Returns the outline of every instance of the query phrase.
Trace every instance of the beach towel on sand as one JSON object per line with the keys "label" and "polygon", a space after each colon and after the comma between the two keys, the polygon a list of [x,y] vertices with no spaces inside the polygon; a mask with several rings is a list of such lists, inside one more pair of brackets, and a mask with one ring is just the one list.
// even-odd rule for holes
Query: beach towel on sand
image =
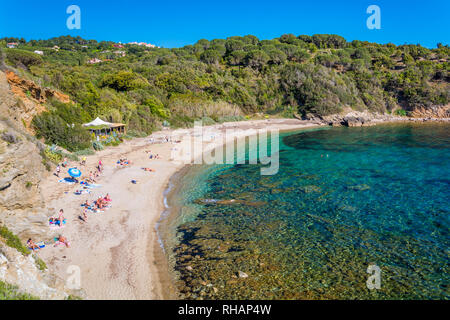
{"label": "beach towel on sand", "polygon": [[[35,244],[39,246],[39,249],[45,248],[45,244],[43,242],[39,242]],[[35,249],[27,248],[31,251],[38,250],[36,249]]]}
{"label": "beach towel on sand", "polygon": [[63,226],[61,226],[59,221],[54,222],[50,222],[49,220],[49,225],[52,229],[53,226],[53,228],[57,227],[59,228],[64,227],[64,226],[66,223],[66,219],[64,219],[63,222]]}
{"label": "beach towel on sand", "polygon": [[73,193],[76,195],[89,194],[92,192],[89,190],[77,190],[77,191]]}
{"label": "beach towel on sand", "polygon": [[74,179],[70,178],[62,178],[64,179],[60,179],[58,182],[62,183],[73,184],[76,182]]}
{"label": "beach towel on sand", "polygon": [[99,184],[84,184],[84,187],[89,188],[98,188],[102,186]]}

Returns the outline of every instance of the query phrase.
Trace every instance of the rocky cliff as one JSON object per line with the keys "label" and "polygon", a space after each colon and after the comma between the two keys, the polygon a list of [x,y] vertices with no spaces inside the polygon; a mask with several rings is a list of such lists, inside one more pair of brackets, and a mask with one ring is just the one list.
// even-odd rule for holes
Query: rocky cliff
{"label": "rocky cliff", "polygon": [[32,255],[25,256],[16,250],[7,246],[0,239],[0,280],[4,282],[18,287],[20,291],[42,299],[65,299],[69,297],[69,293],[64,286],[64,282],[47,272],[40,270],[37,266],[35,259]]}
{"label": "rocky cliff", "polygon": [[[44,209],[40,186],[40,181],[50,174],[43,165],[40,153],[43,145],[27,132],[27,126],[34,115],[46,109],[40,102],[49,97],[49,92],[36,88],[30,96],[24,98],[20,92],[34,88],[35,84],[20,80],[20,78],[10,73],[8,77],[4,72],[0,71],[0,226],[4,225],[25,243],[28,238],[47,240],[48,236],[47,218],[48,214]],[[31,255],[26,256],[16,250],[5,245],[5,240],[0,237],[0,280],[19,287],[21,291],[46,299],[57,299],[67,297],[62,281],[37,268],[34,259]]]}
{"label": "rocky cliff", "polygon": [[429,117],[434,118],[450,118],[450,104],[448,104],[444,106],[432,106],[428,108],[418,108],[414,109],[411,113],[411,116],[415,118],[425,118]]}
{"label": "rocky cliff", "polygon": [[344,110],[341,114],[335,114],[323,117],[319,117],[312,115],[307,115],[306,119],[333,126],[346,126],[351,127],[370,126],[385,122],[390,122],[409,121],[416,122],[435,121],[450,122],[450,105],[435,107],[428,109],[416,109],[410,113],[410,117],[402,116],[398,116],[390,114],[380,114],[367,111],[356,111],[349,109]]}
{"label": "rocky cliff", "polygon": [[0,72],[0,213],[0,223],[5,223],[11,231],[19,235],[23,240],[27,237],[39,235],[44,230],[46,216],[42,211],[42,200],[39,187],[40,180],[48,174],[40,156],[40,142],[26,132],[21,120],[26,111],[17,106],[17,98],[10,88],[5,73]]}
{"label": "rocky cliff", "polygon": [[[53,89],[41,87],[33,81],[20,77],[15,73],[6,69],[5,73],[7,81],[16,101],[12,104],[10,104],[10,112],[15,120],[19,117],[22,122],[26,127],[28,131],[32,132],[30,124],[34,116],[46,110],[45,103],[52,99],[56,99],[64,103],[70,103],[70,97]],[[4,81],[2,78],[0,81]]]}

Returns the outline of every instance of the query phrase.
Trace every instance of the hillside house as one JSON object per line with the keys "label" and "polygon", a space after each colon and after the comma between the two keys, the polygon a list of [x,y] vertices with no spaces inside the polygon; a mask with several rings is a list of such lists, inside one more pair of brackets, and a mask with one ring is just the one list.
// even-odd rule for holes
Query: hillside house
{"label": "hillside house", "polygon": [[126,56],[126,52],[124,51],[115,51],[114,54],[119,56],[124,57]]}
{"label": "hillside house", "polygon": [[94,58],[87,61],[88,64],[96,64],[101,62],[103,61],[97,58]]}

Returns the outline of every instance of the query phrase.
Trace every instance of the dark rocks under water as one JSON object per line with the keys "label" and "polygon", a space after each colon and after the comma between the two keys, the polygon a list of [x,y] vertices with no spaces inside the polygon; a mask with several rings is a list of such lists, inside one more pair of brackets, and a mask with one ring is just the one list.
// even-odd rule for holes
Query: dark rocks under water
{"label": "dark rocks under water", "polygon": [[[273,176],[261,176],[258,165],[223,166],[209,167],[209,174],[203,185],[190,176],[183,181],[185,190],[180,199],[184,217],[177,226],[178,242],[171,249],[181,297],[189,299],[449,299],[449,184],[435,181],[445,181],[450,175],[450,125],[421,126],[417,125],[381,125],[367,128],[341,128],[285,134],[280,154],[280,172]],[[368,277],[367,268],[371,263],[381,267],[381,290],[369,290],[366,285]]]}

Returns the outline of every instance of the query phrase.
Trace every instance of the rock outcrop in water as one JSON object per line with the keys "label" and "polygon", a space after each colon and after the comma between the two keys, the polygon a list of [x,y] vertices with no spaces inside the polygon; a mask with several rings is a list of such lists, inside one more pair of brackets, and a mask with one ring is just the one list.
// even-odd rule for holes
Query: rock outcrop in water
{"label": "rock outcrop in water", "polygon": [[449,122],[450,120],[450,105],[446,105],[444,106],[435,106],[428,108],[417,108],[410,112],[408,117],[404,117],[390,114],[383,114],[366,111],[355,111],[351,109],[347,109],[343,112],[339,114],[335,114],[321,117],[312,114],[308,114],[304,117],[302,119],[332,126],[361,127],[362,126],[372,126],[380,123],[387,122],[411,121],[416,122],[436,121]]}
{"label": "rock outcrop in water", "polygon": [[450,118],[450,104],[448,104],[444,106],[432,106],[428,108],[417,108],[411,112],[411,116],[415,118],[433,118],[446,119]]}

